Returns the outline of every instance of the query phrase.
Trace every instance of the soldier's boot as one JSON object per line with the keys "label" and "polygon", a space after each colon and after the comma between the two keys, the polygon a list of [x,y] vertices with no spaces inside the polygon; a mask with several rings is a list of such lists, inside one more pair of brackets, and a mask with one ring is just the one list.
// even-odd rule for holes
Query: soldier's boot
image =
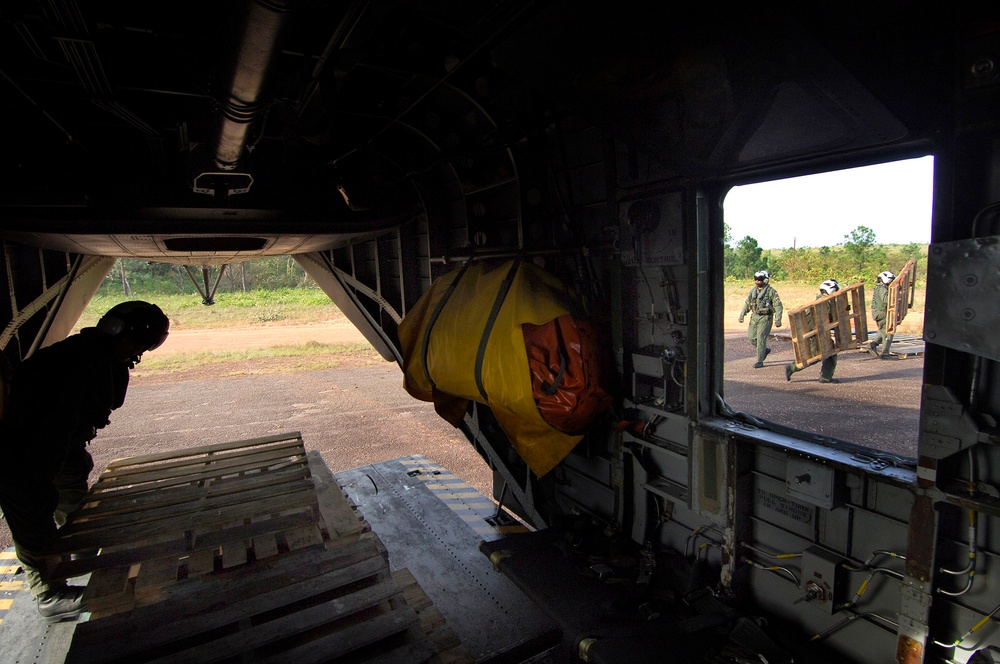
{"label": "soldier's boot", "polygon": [[57,590],[46,591],[37,597],[37,606],[39,614],[50,623],[56,623],[77,618],[84,609],[83,598],[85,588],[78,586],[66,586]]}

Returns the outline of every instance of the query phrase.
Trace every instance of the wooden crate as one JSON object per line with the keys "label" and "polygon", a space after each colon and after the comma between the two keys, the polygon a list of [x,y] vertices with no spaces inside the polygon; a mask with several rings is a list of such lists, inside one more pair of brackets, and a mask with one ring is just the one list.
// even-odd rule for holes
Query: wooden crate
{"label": "wooden crate", "polygon": [[[385,548],[359,515],[316,452],[306,454],[300,435],[295,433],[114,461],[95,484],[83,508],[74,514],[57,544],[61,576],[92,572],[85,595],[91,619],[77,624],[66,662],[209,662],[235,659],[263,662],[325,662],[348,656],[352,662],[434,662],[454,649],[439,638],[448,628],[439,624],[425,634],[420,608],[409,606],[406,594],[417,599],[422,592],[408,576],[402,584],[390,575]],[[97,556],[70,560],[65,554],[99,547]]]}
{"label": "wooden crate", "polygon": [[868,340],[867,324],[863,283],[859,282],[836,292],[819,298],[811,303],[788,312],[788,320],[795,358],[794,362],[798,369],[802,369],[847,349],[856,348]]}
{"label": "wooden crate", "polygon": [[888,292],[886,327],[886,334],[894,334],[897,326],[905,317],[908,311],[914,305],[915,289],[915,277],[916,263],[913,259],[906,263],[903,269],[889,285]]}

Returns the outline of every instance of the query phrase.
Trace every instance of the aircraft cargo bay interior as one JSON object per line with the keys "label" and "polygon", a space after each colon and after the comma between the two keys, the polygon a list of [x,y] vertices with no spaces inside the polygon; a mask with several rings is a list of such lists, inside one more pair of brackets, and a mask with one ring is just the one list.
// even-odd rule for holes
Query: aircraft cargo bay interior
{"label": "aircraft cargo bay interior", "polygon": [[[0,69],[7,133],[0,159],[2,405],[0,499],[15,542],[0,563],[3,598],[14,598],[0,624],[1,652],[50,661],[623,662],[872,662],[981,664],[1000,661],[1000,446],[1000,166],[1000,13],[990,2],[638,3],[548,0],[233,0],[142,3],[18,0],[3,10]],[[25,526],[43,508],[22,496],[45,474],[45,498],[62,499],[48,436],[69,412],[63,373],[30,383],[35,367],[71,347],[108,349],[116,389],[137,354],[157,348],[169,331],[146,303],[129,303],[85,334],[73,329],[119,259],[176,265],[206,275],[266,257],[291,257],[398,375],[400,393],[435,410],[493,475],[490,497],[450,486],[446,469],[419,455],[333,474],[299,433],[202,440],[164,454],[130,454],[92,472],[75,508],[43,514],[45,538]],[[745,226],[738,199],[757,186],[908,163],[924,169],[904,187],[822,188],[797,201],[788,222],[779,203],[751,203],[754,221]],[[85,395],[120,407],[125,388]],[[87,587],[70,598],[62,580]],[[911,233],[892,237],[882,220]]]}

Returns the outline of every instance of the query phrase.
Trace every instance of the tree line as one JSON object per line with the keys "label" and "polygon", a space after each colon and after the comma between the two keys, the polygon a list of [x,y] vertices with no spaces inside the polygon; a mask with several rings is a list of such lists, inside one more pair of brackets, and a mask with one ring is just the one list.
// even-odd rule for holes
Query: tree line
{"label": "tree line", "polygon": [[[910,259],[917,260],[918,275],[926,264],[926,245],[915,243],[903,245],[882,245],[877,243],[874,230],[860,225],[845,236],[844,242],[834,247],[769,249],[761,248],[756,239],[748,235],[735,242],[726,224],[724,257],[726,279],[748,281],[757,270],[766,269],[775,280],[820,281],[833,277],[847,283],[859,281],[871,282],[883,270],[899,271]],[[102,284],[98,294],[132,297],[134,293],[203,295],[207,292],[241,292],[287,288],[315,288],[315,283],[291,256],[273,256],[265,258],[209,268],[207,273],[199,266],[187,266],[130,259],[119,259]]]}
{"label": "tree line", "polygon": [[911,243],[903,245],[882,245],[876,242],[876,233],[868,227],[859,226],[844,236],[844,242],[833,247],[799,248],[794,247],[777,250],[766,250],[760,247],[756,239],[748,235],[734,243],[729,226],[725,226],[725,270],[727,279],[749,280],[756,271],[767,270],[774,280],[807,281],[822,281],[834,277],[843,283],[871,282],[884,270],[899,272],[910,259],[917,261],[917,275],[926,264],[926,245]]}
{"label": "tree line", "polygon": [[315,283],[291,256],[273,256],[266,258],[207,268],[199,266],[187,266],[165,263],[148,262],[134,259],[119,259],[106,277],[99,290],[98,295],[121,295],[131,297],[135,294],[189,294],[203,296],[206,292],[241,292],[287,288],[317,287]]}

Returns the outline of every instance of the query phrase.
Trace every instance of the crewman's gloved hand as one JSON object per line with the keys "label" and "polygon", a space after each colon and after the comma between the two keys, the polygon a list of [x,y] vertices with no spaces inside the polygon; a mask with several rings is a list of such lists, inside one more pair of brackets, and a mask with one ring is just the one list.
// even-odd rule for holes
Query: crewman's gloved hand
{"label": "crewman's gloved hand", "polygon": [[775,324],[776,327],[781,327],[782,324],[781,319],[778,319]]}
{"label": "crewman's gloved hand", "polygon": [[744,321],[744,317],[742,316],[740,316],[738,320],[739,323],[743,323]]}

